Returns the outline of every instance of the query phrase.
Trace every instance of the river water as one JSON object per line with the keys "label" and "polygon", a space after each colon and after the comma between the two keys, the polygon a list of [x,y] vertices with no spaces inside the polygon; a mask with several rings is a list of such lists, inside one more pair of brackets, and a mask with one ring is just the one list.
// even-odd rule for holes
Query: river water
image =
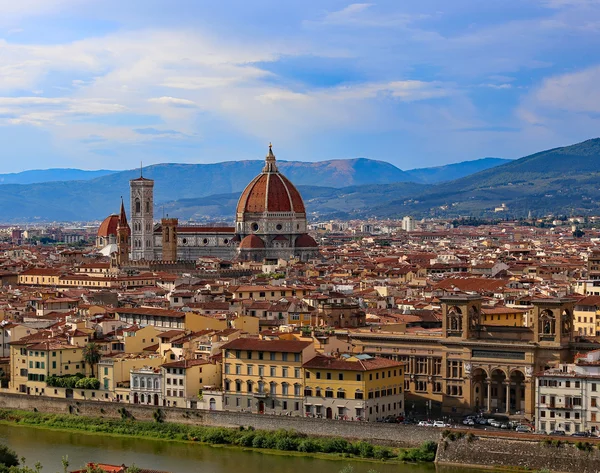
{"label": "river water", "polygon": [[[374,463],[340,460],[325,460],[302,456],[275,455],[233,448],[217,447],[159,440],[119,437],[109,437],[97,434],[91,434],[56,431],[22,426],[0,425],[0,443],[6,444],[18,453],[19,457],[25,457],[27,465],[32,466],[39,461],[43,466],[42,473],[61,473],[63,469],[61,458],[68,454],[70,471],[84,466],[87,462],[130,465],[135,463],[138,467],[177,473],[337,473],[348,464],[354,468],[354,473],[367,473],[370,469],[382,473],[440,473],[433,465],[414,465],[391,463]],[[456,473],[463,470],[443,468],[443,473]],[[477,473],[477,470],[470,470],[471,473]]]}

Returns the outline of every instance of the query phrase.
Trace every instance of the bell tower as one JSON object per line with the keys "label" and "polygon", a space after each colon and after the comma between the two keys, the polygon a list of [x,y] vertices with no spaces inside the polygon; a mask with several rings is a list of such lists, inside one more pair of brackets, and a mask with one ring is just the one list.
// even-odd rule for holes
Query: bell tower
{"label": "bell tower", "polygon": [[129,262],[130,240],[131,231],[127,219],[125,211],[123,199],[121,199],[121,206],[117,229],[117,247],[116,260],[115,262],[117,267],[121,267]]}
{"label": "bell tower", "polygon": [[177,234],[178,218],[164,218],[161,220],[162,234],[162,260],[173,262],[177,261]]}
{"label": "bell tower", "polygon": [[131,240],[131,250],[132,260],[143,260],[150,261],[154,259],[153,222],[153,210],[154,202],[153,198],[154,180],[142,177],[142,169],[140,169],[140,177],[136,179],[130,180],[130,197],[131,209],[130,214],[132,223]]}
{"label": "bell tower", "polygon": [[455,296],[447,296],[441,298],[443,315],[442,322],[442,329],[444,338],[459,338],[464,340],[472,338],[478,338],[481,326],[481,305],[482,301],[480,295],[457,295]]}
{"label": "bell tower", "polygon": [[565,346],[572,340],[574,301],[569,299],[539,299],[531,301],[534,307],[533,312],[533,321],[534,341],[542,345],[551,345],[556,347]]}

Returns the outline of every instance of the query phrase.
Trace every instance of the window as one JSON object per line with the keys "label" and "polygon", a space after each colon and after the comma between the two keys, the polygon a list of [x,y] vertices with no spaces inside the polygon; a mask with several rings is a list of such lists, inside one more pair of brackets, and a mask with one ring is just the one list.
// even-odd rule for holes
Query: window
{"label": "window", "polygon": [[338,380],[344,380],[344,375],[343,373],[339,373],[338,376]]}
{"label": "window", "polygon": [[306,379],[310,379],[311,375],[312,374],[308,371],[305,372],[305,377]]}
{"label": "window", "polygon": [[[299,384],[295,384],[294,387],[294,396],[299,397],[301,394],[301,385]],[[298,410],[297,408],[296,410]]]}
{"label": "window", "polygon": [[288,361],[288,353],[282,353],[282,361]]}
{"label": "window", "polygon": [[301,361],[300,356],[302,356],[298,353],[295,353],[294,356],[294,360],[295,362],[299,362]]}
{"label": "window", "polygon": [[360,400],[364,399],[364,395],[362,391],[360,390],[356,390],[355,393],[355,399]]}
{"label": "window", "polygon": [[283,383],[282,386],[282,394],[283,396],[287,396],[289,393],[289,384],[287,383]]}
{"label": "window", "polygon": [[360,374],[356,374],[356,380],[358,381],[362,381],[362,374],[358,373]]}
{"label": "window", "polygon": [[259,360],[263,360],[264,358],[264,352],[258,352],[258,358]]}
{"label": "window", "polygon": [[247,359],[252,359],[252,351],[247,351]]}
{"label": "window", "polygon": [[242,374],[242,365],[240,364],[236,364],[235,369],[235,373],[238,375]]}
{"label": "window", "polygon": [[308,396],[306,397],[312,396],[312,388],[308,387],[305,387],[304,392],[304,396]]}
{"label": "window", "polygon": [[270,355],[270,359],[271,361],[275,361],[276,360],[276,356],[275,352],[271,352]]}
{"label": "window", "polygon": [[288,376],[288,367],[283,367],[282,370],[282,377],[287,378]]}
{"label": "window", "polygon": [[300,368],[295,368],[294,373],[295,375],[294,376],[295,378],[299,378],[301,377],[301,373]]}
{"label": "window", "polygon": [[321,379],[321,372],[316,372],[316,379]]}
{"label": "window", "polygon": [[328,398],[333,398],[333,390],[330,388],[326,388],[325,393],[325,397]]}
{"label": "window", "polygon": [[230,374],[230,364],[225,364],[225,374]]}
{"label": "window", "polygon": [[253,365],[247,365],[247,375],[251,376],[252,374],[253,376]]}
{"label": "window", "polygon": [[338,389],[337,394],[337,398],[340,399],[345,399],[345,391],[342,389]]}
{"label": "window", "polygon": [[271,377],[275,377],[276,375],[276,367],[272,366],[270,368],[270,375]]}
{"label": "window", "polygon": [[329,372],[326,373],[326,378],[327,380],[331,380],[332,378],[332,374]]}

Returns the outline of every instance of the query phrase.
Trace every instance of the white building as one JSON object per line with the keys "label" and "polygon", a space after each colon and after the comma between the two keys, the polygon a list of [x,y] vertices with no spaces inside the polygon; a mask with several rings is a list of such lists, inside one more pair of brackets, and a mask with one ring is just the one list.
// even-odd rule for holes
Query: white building
{"label": "white building", "polygon": [[411,216],[405,216],[402,220],[402,230],[409,232],[411,232],[415,230],[415,221],[413,217]]}
{"label": "white building", "polygon": [[163,375],[160,368],[143,367],[138,369],[132,369],[130,372],[130,403],[137,404],[142,404],[159,406],[163,406],[163,398],[162,385]]}
{"label": "white building", "polygon": [[600,349],[589,353],[585,357],[577,359],[576,363],[561,365],[557,368],[545,371],[536,378],[536,404],[535,408],[536,430],[548,432],[555,431],[563,431],[568,434],[572,434],[576,432],[590,432],[596,435],[600,435]]}

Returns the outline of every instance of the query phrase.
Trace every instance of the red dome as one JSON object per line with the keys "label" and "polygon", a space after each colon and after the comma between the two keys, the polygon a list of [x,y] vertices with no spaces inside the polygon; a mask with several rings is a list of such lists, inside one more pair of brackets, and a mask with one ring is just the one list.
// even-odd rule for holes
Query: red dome
{"label": "red dome", "polygon": [[269,152],[266,158],[266,164],[261,174],[254,178],[242,193],[237,206],[237,213],[289,212],[302,213],[306,212],[301,195],[292,183],[278,171],[270,145]]}
{"label": "red dome", "polygon": [[117,228],[119,221],[119,216],[115,214],[109,216],[103,221],[98,230],[97,235],[99,237],[107,237],[110,235],[117,236]]}
{"label": "red dome", "polygon": [[255,235],[249,235],[244,237],[241,242],[239,246],[240,249],[262,249],[266,247],[262,239]]}
{"label": "red dome", "polygon": [[318,245],[314,239],[310,235],[306,234],[302,234],[296,238],[295,245],[295,247],[300,248],[309,248],[318,247]]}

